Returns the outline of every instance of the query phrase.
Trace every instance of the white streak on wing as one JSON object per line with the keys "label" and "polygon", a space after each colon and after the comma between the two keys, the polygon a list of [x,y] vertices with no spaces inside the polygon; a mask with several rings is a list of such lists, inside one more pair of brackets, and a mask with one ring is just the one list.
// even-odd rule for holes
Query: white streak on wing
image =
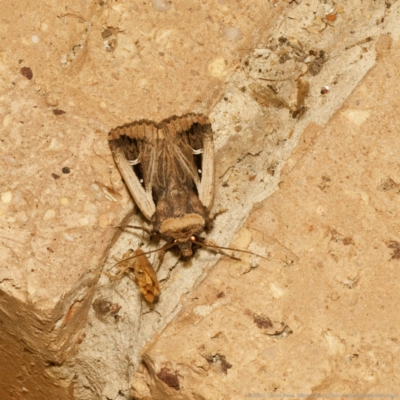
{"label": "white streak on wing", "polygon": [[197,188],[198,187],[199,187],[201,183],[196,169],[193,163],[186,159],[184,154],[177,145],[173,145],[173,151],[180,165],[193,180]]}
{"label": "white streak on wing", "polygon": [[140,163],[139,159],[134,159],[136,160],[128,160],[128,163],[132,166],[136,165]]}
{"label": "white streak on wing", "polygon": [[149,220],[151,220],[151,218],[155,212],[155,205],[152,196],[151,190],[145,190],[139,181],[130,164],[129,160],[127,160],[122,150],[118,148],[113,148],[114,158],[120,172],[123,177],[126,184],[134,200],[141,211],[145,217]]}
{"label": "white streak on wing", "polygon": [[202,168],[202,177],[200,185],[197,186],[199,194],[199,198],[201,202],[207,210],[210,210],[211,208],[214,196],[214,183],[215,177],[214,154],[214,146],[212,136],[208,131],[204,137],[203,147]]}
{"label": "white streak on wing", "polygon": [[199,155],[203,153],[203,149],[196,149],[198,150],[192,149],[194,155]]}
{"label": "white streak on wing", "polygon": [[[159,140],[153,140],[152,143],[151,149],[146,152],[151,154],[148,160],[150,165],[146,165],[144,173],[145,188],[147,193],[148,193],[152,199],[152,191],[154,180],[158,171],[158,150]],[[160,137],[162,134],[162,130],[157,130],[157,137]]]}

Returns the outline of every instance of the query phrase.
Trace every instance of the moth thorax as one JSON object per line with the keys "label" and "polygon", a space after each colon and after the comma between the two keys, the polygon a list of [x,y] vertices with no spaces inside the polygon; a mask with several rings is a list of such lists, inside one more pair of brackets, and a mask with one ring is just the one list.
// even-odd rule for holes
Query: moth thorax
{"label": "moth thorax", "polygon": [[[205,226],[205,220],[201,215],[197,214],[188,214],[182,217],[169,218],[162,222],[160,229],[160,233],[166,237],[172,238],[176,240],[178,244],[188,242],[189,247],[191,248],[190,238],[195,234],[203,231]],[[183,254],[183,250],[180,244],[180,246]]]}

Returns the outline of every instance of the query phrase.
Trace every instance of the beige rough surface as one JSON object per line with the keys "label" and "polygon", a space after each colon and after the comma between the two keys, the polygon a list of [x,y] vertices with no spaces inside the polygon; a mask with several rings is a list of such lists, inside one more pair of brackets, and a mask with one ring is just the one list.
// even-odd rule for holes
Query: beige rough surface
{"label": "beige rough surface", "polygon": [[[360,83],[344,104],[340,104],[347,85],[351,92],[356,78],[349,63],[340,64],[341,74],[333,64],[323,66],[324,86],[311,78],[310,96],[306,103],[310,108],[294,131],[295,136],[301,130],[297,148],[284,164],[280,177],[279,190],[255,206],[244,229],[239,234],[232,246],[244,248],[251,243],[250,249],[261,254],[269,253],[270,261],[244,256],[242,263],[223,259],[207,272],[207,277],[198,288],[181,298],[181,310],[175,319],[143,349],[142,355],[146,366],[140,366],[132,382],[132,397],[140,399],[242,399],[247,397],[262,398],[302,398],[399,397],[400,368],[398,339],[400,321],[397,304],[400,300],[398,267],[400,242],[397,226],[398,202],[399,149],[398,86],[397,75],[400,50],[398,31],[388,22],[387,29],[392,35],[383,35],[367,41],[358,40],[357,59],[361,60],[375,48],[376,65]],[[245,203],[240,189],[245,185],[237,162],[237,171],[230,175],[229,190],[236,177],[235,195]],[[249,148],[227,145],[222,153],[225,159],[238,160],[237,154]],[[263,180],[268,167],[253,174],[244,169],[247,180]],[[349,39],[337,37],[330,45],[338,47]],[[328,96],[316,93],[326,85],[331,86]],[[340,107],[328,123],[329,111],[335,110],[335,100]],[[266,148],[259,145],[260,152],[249,153],[261,158]],[[399,9],[393,6],[391,10],[394,24]],[[278,133],[291,128],[288,124],[278,128]],[[342,48],[335,56],[350,54]],[[366,69],[357,68],[358,76]],[[278,148],[278,155],[288,154]],[[396,39],[391,49],[392,36]]]}
{"label": "beige rough surface", "polygon": [[[320,169],[308,158],[311,144],[328,132],[321,129],[379,58],[381,68],[388,68],[391,38],[398,41],[399,4],[383,0],[337,4],[316,1],[198,2],[157,1],[12,3],[3,5],[0,32],[1,138],[0,161],[0,320],[2,335],[0,346],[0,398],[127,399],[130,379],[138,367],[141,348],[183,309],[179,318],[151,342],[144,356],[154,376],[154,382],[147,377],[142,365],[133,384],[142,399],[152,389],[154,397],[213,398],[235,398],[236,393],[269,393],[295,383],[300,390],[357,392],[356,370],[372,393],[390,375],[396,383],[396,345],[387,318],[397,321],[392,307],[375,314],[376,307],[396,304],[396,299],[366,303],[364,294],[376,291],[387,300],[396,281],[382,274],[373,282],[368,249],[361,258],[366,266],[364,270],[351,251],[369,242],[366,234],[351,231],[347,217],[341,225],[328,220],[309,193],[290,197],[304,176],[298,169],[303,160],[309,160],[310,184],[323,198],[332,185],[338,200],[343,198],[332,173],[322,175],[327,149],[320,150]],[[137,287],[128,278],[115,283],[97,275],[109,248],[118,237],[113,227],[129,214],[133,206],[112,160],[105,137],[111,127],[139,118],[159,119],[190,111],[211,113],[218,161],[215,211],[228,210],[217,218],[209,238],[226,246],[254,206],[276,191],[284,167],[283,189],[271,198],[271,209],[254,211],[248,230],[242,230],[236,245],[244,249],[253,239],[251,250],[272,256],[271,264],[254,258],[243,265],[224,260],[210,272],[218,257],[203,250],[185,264],[169,253],[158,275],[163,288],[160,302],[150,308],[141,298]],[[380,264],[394,268],[398,251],[396,234],[384,236],[386,224],[366,218],[365,226],[382,235]],[[309,109],[298,119],[292,118],[290,111],[264,95],[269,85],[292,109],[296,105],[299,77],[311,85],[304,104]],[[369,96],[369,108],[342,109],[344,118],[364,130],[373,119],[371,113],[384,110],[378,97]],[[141,232],[122,235],[110,253],[107,269],[130,247],[155,248]],[[391,195],[396,203],[398,179],[388,173],[378,184],[385,190],[374,206],[395,213],[396,207],[385,198]],[[307,240],[321,245],[322,266],[313,267]],[[387,73],[391,76],[388,101],[395,101],[396,59],[392,70],[378,77],[378,89]],[[357,189],[343,197],[363,204],[374,198],[367,189],[360,202]],[[322,311],[330,292],[341,310]],[[368,155],[359,141],[359,150],[348,157],[348,164]],[[313,216],[316,208],[321,215],[310,233],[306,211]],[[312,282],[319,284],[316,301],[304,288]],[[268,336],[283,323],[288,325],[280,339]],[[358,318],[367,303],[375,319]],[[165,385],[155,374],[175,387],[178,368],[180,391]],[[387,116],[395,128],[397,117],[394,107]],[[24,66],[32,69],[32,80],[21,74]],[[188,372],[188,353],[198,366]],[[225,324],[214,333],[215,315]],[[337,134],[334,146],[343,146],[344,140]],[[142,225],[143,219],[136,213],[132,222]],[[210,276],[196,293],[196,286],[211,272]],[[386,359],[382,356],[385,344],[391,350]],[[348,167],[345,162],[334,166],[335,176],[338,168]],[[331,89],[327,95],[320,94],[325,85]],[[245,388],[245,376],[255,385]],[[233,264],[228,277],[222,270]],[[191,346],[190,330],[197,341]],[[381,151],[377,145],[368,154]],[[349,310],[355,315],[350,325]],[[168,353],[175,347],[183,352]],[[397,43],[391,57],[398,54]],[[363,102],[371,86],[359,100]],[[369,332],[364,323],[375,327]],[[302,199],[296,211],[293,204]],[[177,336],[166,339],[171,331]],[[251,373],[239,367],[247,365]]]}
{"label": "beige rough surface", "polygon": [[270,255],[270,261],[259,260],[252,264],[251,257],[245,256],[243,262],[221,261],[210,271],[200,287],[185,298],[184,305],[178,316],[162,333],[146,346],[142,354],[151,376],[143,367],[136,375],[133,384],[133,393],[140,398],[209,399],[284,398],[287,394],[298,398],[341,398],[345,395],[399,396],[400,368],[398,338],[400,334],[398,304],[400,300],[399,255],[399,164],[400,152],[398,107],[397,90],[400,86],[397,77],[400,46],[397,41],[390,54],[381,57],[378,63],[324,128],[311,124],[304,132],[297,150],[287,161],[278,191],[255,207],[235,242],[237,246],[253,242],[253,247],[266,249]]}
{"label": "beige rough surface", "polygon": [[[160,1],[82,2],[63,1],[32,3],[19,1],[1,5],[0,46],[0,122],[1,126],[0,173],[0,319],[2,331],[0,397],[36,399],[51,398],[96,398],[104,391],[99,376],[107,376],[89,356],[83,356],[75,365],[72,356],[87,334],[83,330],[101,268],[110,247],[119,235],[115,228],[132,210],[132,202],[114,166],[106,138],[109,128],[139,118],[159,119],[191,111],[209,112],[221,96],[225,78],[238,64],[243,53],[268,32],[269,22],[283,10],[283,3],[270,6],[261,1],[239,4],[233,1],[215,2],[181,1],[168,3]],[[126,324],[124,332],[132,332],[132,326]],[[95,358],[99,355],[91,348],[90,356]],[[127,372],[122,379],[127,383],[130,377]],[[139,346],[132,357],[137,358]],[[137,320],[133,310],[131,319]]]}

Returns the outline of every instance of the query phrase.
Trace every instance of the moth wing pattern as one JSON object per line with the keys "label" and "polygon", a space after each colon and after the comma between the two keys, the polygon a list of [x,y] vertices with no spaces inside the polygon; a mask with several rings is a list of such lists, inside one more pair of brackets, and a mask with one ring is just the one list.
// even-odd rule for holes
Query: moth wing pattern
{"label": "moth wing pattern", "polygon": [[[166,149],[172,154],[182,170],[192,179],[196,187],[200,201],[207,210],[211,209],[214,195],[214,150],[212,129],[211,124],[208,118],[202,114],[195,114],[191,113],[178,117],[175,116],[161,122],[162,130],[166,135]],[[168,179],[167,167],[158,173]]]}
{"label": "moth wing pattern", "polygon": [[152,179],[157,168],[155,156],[157,143],[153,143],[153,137],[156,136],[157,129],[154,124],[148,121],[143,120],[128,124],[118,127],[110,131],[108,139],[113,156],[119,170],[135,202],[145,217],[150,220],[155,211],[155,204],[152,195]]}
{"label": "moth wing pattern", "polygon": [[202,163],[202,176],[201,187],[199,190],[199,197],[202,203],[208,211],[210,211],[214,198],[215,176],[214,146],[211,125],[208,125],[207,130],[204,134],[203,147],[203,159],[208,161]]}
{"label": "moth wing pattern", "polygon": [[137,205],[145,217],[150,221],[156,211],[157,201],[155,194],[158,189],[163,190],[176,182],[178,184],[190,180],[194,183],[201,203],[208,211],[211,207],[214,195],[214,148],[211,124],[208,118],[202,114],[189,113],[182,116],[174,116],[157,123],[146,120],[141,120],[115,128],[109,132],[109,143],[116,163],[125,182]]}

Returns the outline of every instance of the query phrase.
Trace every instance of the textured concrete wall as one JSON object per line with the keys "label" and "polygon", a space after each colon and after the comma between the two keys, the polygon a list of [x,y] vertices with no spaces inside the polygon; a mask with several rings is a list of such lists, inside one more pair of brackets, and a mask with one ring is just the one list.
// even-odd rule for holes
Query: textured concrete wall
{"label": "textured concrete wall", "polygon": [[[0,51],[2,145],[0,151],[0,333],[0,398],[123,399],[130,393],[139,399],[230,399],[286,394],[395,393],[398,373],[398,282],[396,273],[400,244],[396,226],[398,196],[397,133],[398,4],[386,1],[338,3],[312,1],[196,2],[155,0],[144,2],[51,2],[2,4]],[[156,248],[142,232],[122,233],[114,227],[121,223],[144,224],[114,165],[106,139],[109,128],[140,118],[157,120],[191,111],[209,113],[213,124],[217,161],[215,212],[226,211],[217,217],[209,238],[223,246],[247,248],[270,259],[241,255],[242,263],[222,258],[201,250],[186,264],[170,252],[157,273],[161,284],[160,302],[150,306],[142,299],[136,285],[128,279],[112,282],[98,272],[112,267],[128,247]]]}
{"label": "textured concrete wall", "polygon": [[[84,2],[57,1],[51,2],[2,4],[1,9],[1,114],[2,128],[1,164],[0,241],[1,323],[4,334],[1,346],[3,355],[1,386],[2,398],[19,398],[22,392],[28,398],[41,398],[46,391],[48,398],[79,398],[74,389],[77,373],[72,357],[85,336],[84,328],[100,270],[110,247],[121,233],[115,228],[132,210],[133,204],[114,165],[107,143],[107,132],[114,126],[140,118],[159,120],[168,116],[193,111],[209,112],[222,95],[225,78],[238,66],[241,58],[267,30],[271,20],[282,10],[282,6],[274,7],[258,2],[254,3],[178,1],[170,3],[160,1]],[[97,397],[103,390],[96,387],[91,393]],[[110,198],[106,191],[116,193]]]}

